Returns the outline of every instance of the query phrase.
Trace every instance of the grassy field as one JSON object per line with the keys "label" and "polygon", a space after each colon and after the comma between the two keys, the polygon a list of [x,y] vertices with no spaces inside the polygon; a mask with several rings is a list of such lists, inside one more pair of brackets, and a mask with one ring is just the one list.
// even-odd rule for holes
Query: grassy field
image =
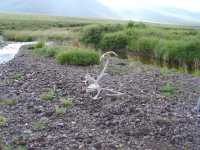
{"label": "grassy field", "polygon": [[147,23],[134,22],[114,20],[103,20],[83,18],[61,17],[41,15],[21,14],[0,13],[0,34],[2,34],[5,39],[15,41],[49,40],[64,41],[76,41],[71,43],[77,47],[91,47],[97,50],[106,51],[112,50],[121,53],[128,53],[132,55],[139,56],[147,60],[152,60],[161,64],[168,64],[174,66],[179,66],[187,68],[186,69],[200,71],[200,30],[194,28],[182,26],[153,24]]}

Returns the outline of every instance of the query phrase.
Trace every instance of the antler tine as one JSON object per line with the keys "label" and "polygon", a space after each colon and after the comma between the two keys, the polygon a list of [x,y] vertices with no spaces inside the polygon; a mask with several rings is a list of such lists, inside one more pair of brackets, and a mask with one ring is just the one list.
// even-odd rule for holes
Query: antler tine
{"label": "antler tine", "polygon": [[104,56],[109,56],[113,55],[117,57],[118,56],[117,53],[116,53],[113,51],[109,51],[105,53],[100,57],[100,61],[104,60],[102,59],[106,57]]}

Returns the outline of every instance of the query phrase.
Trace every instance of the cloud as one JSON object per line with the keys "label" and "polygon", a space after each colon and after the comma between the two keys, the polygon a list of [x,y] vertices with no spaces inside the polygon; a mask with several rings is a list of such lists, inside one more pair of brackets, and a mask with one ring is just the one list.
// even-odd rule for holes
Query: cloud
{"label": "cloud", "polygon": [[200,1],[198,0],[98,0],[102,3],[107,6],[116,11],[122,11],[136,9],[158,9],[164,7],[171,7],[175,8],[182,9],[194,12],[200,12]]}

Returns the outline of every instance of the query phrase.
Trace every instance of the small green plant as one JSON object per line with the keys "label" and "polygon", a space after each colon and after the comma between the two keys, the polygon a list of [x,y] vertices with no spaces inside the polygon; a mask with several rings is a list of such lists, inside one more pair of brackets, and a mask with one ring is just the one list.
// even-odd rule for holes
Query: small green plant
{"label": "small green plant", "polygon": [[93,50],[79,48],[75,48],[73,49],[69,49],[71,50],[61,52],[57,54],[56,61],[57,59],[58,63],[63,64],[68,63],[66,64],[76,65],[80,65],[85,66],[90,65],[99,64],[99,61],[100,57],[99,53]]}
{"label": "small green plant", "polygon": [[68,108],[69,108],[73,105],[72,100],[73,99],[67,98],[61,98],[60,100],[63,106],[63,107]]}
{"label": "small green plant", "polygon": [[67,108],[58,106],[55,106],[55,113],[58,115],[62,115],[66,113]]}
{"label": "small green plant", "polygon": [[18,81],[23,79],[23,75],[20,73],[17,73],[13,74],[10,78],[11,80]]}
{"label": "small green plant", "polygon": [[34,130],[42,130],[46,128],[47,124],[45,121],[39,120],[41,121],[34,122],[33,125]]}
{"label": "small green plant", "polygon": [[166,84],[162,86],[160,90],[164,95],[169,96],[173,94],[175,90],[175,88],[172,84],[168,83],[166,83]]}
{"label": "small green plant", "polygon": [[37,44],[34,45],[35,50],[36,49],[45,47],[45,41],[38,41]]}
{"label": "small green plant", "polygon": [[4,126],[6,124],[7,120],[4,116],[0,115],[0,126]]}
{"label": "small green plant", "polygon": [[18,102],[14,99],[11,99],[7,98],[3,99],[5,98],[0,98],[0,105],[14,105]]}
{"label": "small green plant", "polygon": [[43,92],[40,96],[41,101],[42,100],[51,101],[54,99],[55,95],[55,91],[53,89],[49,89],[47,92]]}

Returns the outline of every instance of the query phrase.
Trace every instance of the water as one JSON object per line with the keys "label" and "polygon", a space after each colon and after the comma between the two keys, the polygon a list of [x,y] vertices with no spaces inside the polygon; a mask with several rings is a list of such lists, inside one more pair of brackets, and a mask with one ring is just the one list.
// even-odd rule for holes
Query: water
{"label": "water", "polygon": [[8,44],[2,47],[0,47],[0,64],[5,63],[13,59],[16,54],[17,54],[19,50],[22,46],[27,45],[33,44],[36,42],[11,42],[13,43],[8,43]]}

